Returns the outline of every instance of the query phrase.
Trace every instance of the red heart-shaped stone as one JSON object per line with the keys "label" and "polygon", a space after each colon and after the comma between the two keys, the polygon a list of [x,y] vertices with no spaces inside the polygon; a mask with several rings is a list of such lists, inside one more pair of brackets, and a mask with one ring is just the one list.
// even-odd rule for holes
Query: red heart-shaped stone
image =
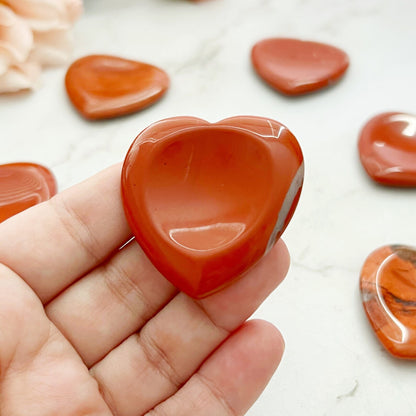
{"label": "red heart-shaped stone", "polygon": [[399,358],[416,359],[416,250],[412,247],[397,245],[380,247],[368,256],[361,271],[360,285],[365,312],[378,338],[385,348],[393,355]]}
{"label": "red heart-shaped stone", "polygon": [[46,200],[56,194],[57,187],[55,179],[50,170],[43,166],[31,163],[13,163],[9,164],[0,165],[0,222],[30,207]]}
{"label": "red heart-shaped stone", "polygon": [[303,156],[298,143],[290,131],[280,123],[264,118],[247,116],[230,118],[214,124],[193,117],[178,117],[160,121],[145,129],[134,141],[125,159],[122,174],[122,194],[126,216],[139,243],[156,268],[178,288],[193,297],[199,298],[215,292],[243,274],[269,250],[285,229],[293,214],[299,198],[303,181]]}
{"label": "red heart-shaped stone", "polygon": [[410,114],[394,112],[390,112],[377,115],[367,122],[361,132],[358,145],[361,162],[369,176],[375,181],[384,185],[399,186],[416,186],[416,116]]}
{"label": "red heart-shaped stone", "polygon": [[308,93],[322,88],[334,83],[344,74],[349,65],[348,55],[343,51],[333,46],[321,43],[287,38],[273,38],[260,41],[252,49],[252,62],[257,73],[270,85],[277,90],[288,95],[298,95]]}
{"label": "red heart-shaped stone", "polygon": [[74,62],[67,71],[65,82],[68,95],[75,108],[85,117],[92,120],[110,118],[124,115],[138,111],[154,103],[162,97],[168,89],[170,81],[165,71],[152,65],[107,55],[90,55],[82,58]]}

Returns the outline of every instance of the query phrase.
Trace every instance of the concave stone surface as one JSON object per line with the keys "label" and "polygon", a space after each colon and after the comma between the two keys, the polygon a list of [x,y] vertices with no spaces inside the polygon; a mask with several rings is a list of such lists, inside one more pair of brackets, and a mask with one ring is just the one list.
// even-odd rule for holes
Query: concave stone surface
{"label": "concave stone surface", "polygon": [[43,166],[31,163],[13,163],[9,164],[0,165],[0,222],[30,207],[47,200],[56,194],[57,188],[55,179],[50,170]]}
{"label": "concave stone surface", "polygon": [[313,92],[334,83],[342,77],[349,65],[348,55],[343,51],[333,46],[321,43],[287,38],[271,38],[260,41],[253,47],[251,56],[253,65],[259,76],[271,86],[280,92],[293,96]]}
{"label": "concave stone surface", "polygon": [[147,128],[136,138],[127,154],[122,171],[122,195],[127,218],[138,242],[159,271],[178,288],[193,297],[200,298],[219,290],[244,273],[266,253],[280,236],[291,219],[299,198],[303,181],[303,157],[298,142],[286,127],[275,121],[263,118],[246,116],[230,118],[214,124],[196,118],[180,117],[160,121]]}
{"label": "concave stone surface", "polygon": [[165,71],[152,65],[107,55],[90,55],[82,58],[74,62],[67,71],[65,82],[68,95],[75,108],[85,117],[92,120],[111,118],[128,114],[144,109],[159,100],[166,92],[170,83],[169,78]]}
{"label": "concave stone surface", "polygon": [[385,348],[395,357],[409,359],[416,359],[416,253],[415,248],[399,245],[383,246],[376,250],[367,258],[361,271],[360,284],[364,308],[368,318],[378,338]]}
{"label": "concave stone surface", "polygon": [[416,116],[409,114],[397,112],[390,112],[377,115],[367,122],[361,132],[358,145],[361,162],[369,176],[375,181],[383,185],[396,186],[416,186]]}

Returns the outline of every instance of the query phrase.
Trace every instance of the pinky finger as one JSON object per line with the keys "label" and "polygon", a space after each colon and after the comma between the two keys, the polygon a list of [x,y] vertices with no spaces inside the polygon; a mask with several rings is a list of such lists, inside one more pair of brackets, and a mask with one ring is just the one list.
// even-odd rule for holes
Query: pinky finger
{"label": "pinky finger", "polygon": [[262,392],[279,364],[284,350],[284,342],[278,330],[268,322],[256,320],[252,320],[242,325],[202,366],[176,394],[160,404],[145,416],[213,416],[241,416],[245,414]]}

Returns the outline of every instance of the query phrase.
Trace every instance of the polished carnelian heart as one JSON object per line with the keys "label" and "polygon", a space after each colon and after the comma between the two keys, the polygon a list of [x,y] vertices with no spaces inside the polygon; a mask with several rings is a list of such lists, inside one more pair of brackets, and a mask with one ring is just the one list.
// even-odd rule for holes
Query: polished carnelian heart
{"label": "polished carnelian heart", "polygon": [[9,164],[0,165],[0,222],[30,207],[46,200],[56,194],[56,182],[54,177],[50,170],[40,165],[31,163],[13,163]]}
{"label": "polished carnelian heart", "polygon": [[358,145],[360,157],[363,166],[370,177],[375,181],[384,185],[399,186],[416,186],[416,116],[410,114],[389,112],[381,114],[374,117],[365,125],[361,132]]}
{"label": "polished carnelian heart", "polygon": [[271,38],[259,42],[252,48],[252,63],[259,76],[275,89],[287,95],[298,95],[308,93],[322,88],[334,83],[344,74],[349,65],[349,59],[346,53],[335,47],[325,44],[315,42],[284,38]]}
{"label": "polished carnelian heart", "polygon": [[299,198],[303,181],[303,157],[300,147],[292,133],[283,124],[264,118],[247,116],[227,119],[214,124],[193,117],[177,117],[158,122],[145,129],[134,141],[125,159],[122,175],[122,193],[126,216],[139,243],[158,270],[177,287],[192,297],[201,298],[218,290],[243,274],[269,250],[285,229],[293,214]]}
{"label": "polished carnelian heart", "polygon": [[165,71],[149,64],[123,59],[118,57],[102,55],[92,55],[77,60],[68,69],[65,80],[68,96],[77,110],[85,117],[92,120],[117,117],[138,111],[154,103],[164,95],[169,86],[169,78]]}
{"label": "polished carnelian heart", "polygon": [[407,246],[394,245],[382,247],[373,252],[366,260],[361,272],[360,284],[364,308],[368,318],[378,338],[385,348],[394,356],[399,358],[416,359],[416,249]]}

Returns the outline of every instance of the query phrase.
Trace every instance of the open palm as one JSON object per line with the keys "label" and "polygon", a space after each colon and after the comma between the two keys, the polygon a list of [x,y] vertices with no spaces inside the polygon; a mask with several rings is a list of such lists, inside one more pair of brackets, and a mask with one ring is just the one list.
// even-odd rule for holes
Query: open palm
{"label": "open palm", "polygon": [[177,291],[151,264],[134,240],[124,245],[132,236],[125,219],[120,198],[120,166],[114,166],[73,188],[0,224],[0,414],[6,416],[136,416],[140,415],[167,416],[230,416],[243,415],[260,394],[279,363],[283,349],[283,341],[278,331],[265,321],[245,321],[283,278],[287,271],[289,259],[284,243],[278,242],[273,250],[243,278],[224,290],[203,300],[196,301]]}

